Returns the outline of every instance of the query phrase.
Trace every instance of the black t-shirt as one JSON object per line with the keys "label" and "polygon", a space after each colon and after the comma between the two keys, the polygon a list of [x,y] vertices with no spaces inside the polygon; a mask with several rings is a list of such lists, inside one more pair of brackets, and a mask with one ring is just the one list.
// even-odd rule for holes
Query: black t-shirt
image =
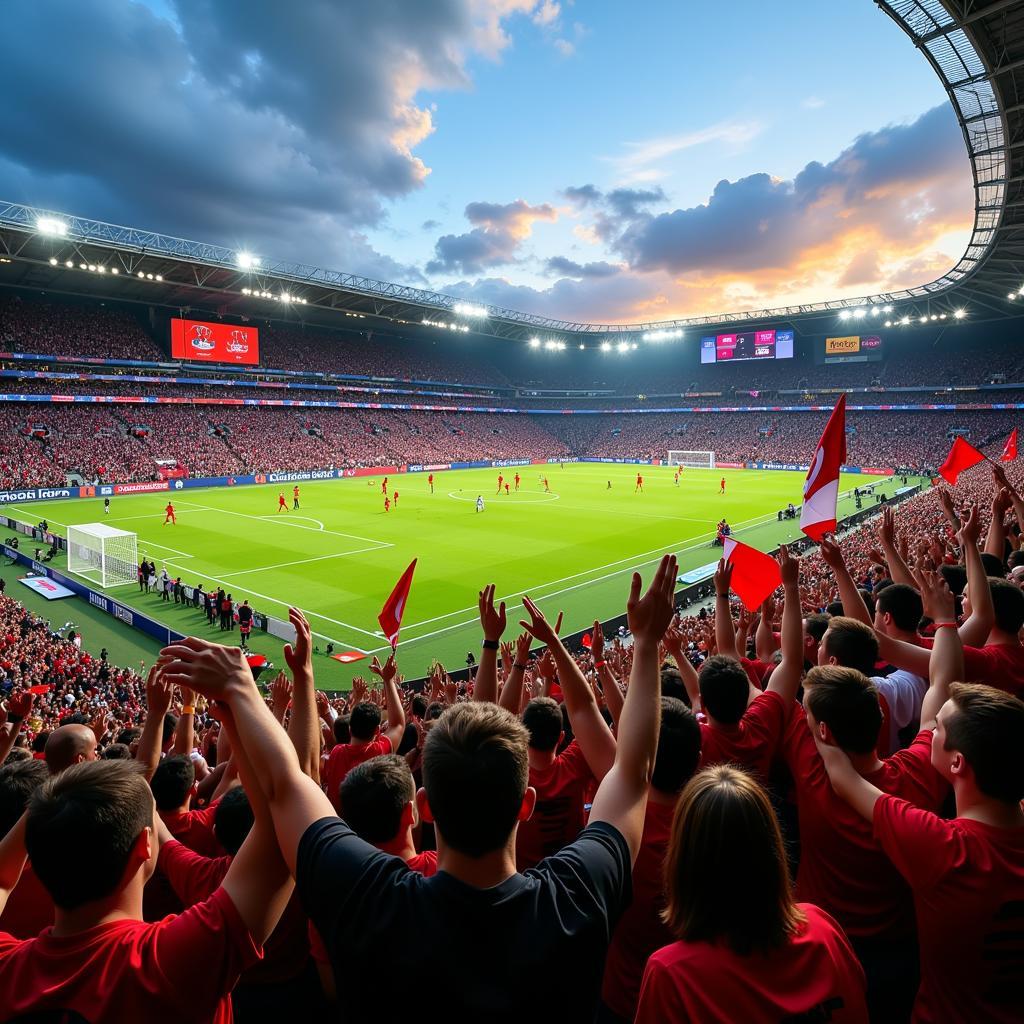
{"label": "black t-shirt", "polygon": [[385,854],[358,838],[341,819],[324,818],[307,828],[298,850],[296,881],[303,906],[327,943],[339,993],[344,993],[345,1021],[376,1023],[391,1016],[384,1011],[397,983],[406,994],[430,992],[444,1004],[438,1015],[447,1021],[536,1023],[592,1020],[597,1006],[606,952],[615,923],[632,898],[629,847],[617,829],[604,822],[593,823],[556,855],[488,890],[474,889],[444,871],[428,878],[410,870],[401,859]]}

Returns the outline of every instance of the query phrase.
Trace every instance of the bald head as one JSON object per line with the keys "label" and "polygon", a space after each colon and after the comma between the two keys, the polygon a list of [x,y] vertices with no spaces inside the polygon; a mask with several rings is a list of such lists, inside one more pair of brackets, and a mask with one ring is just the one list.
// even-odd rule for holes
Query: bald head
{"label": "bald head", "polygon": [[47,768],[52,776],[75,764],[98,759],[96,751],[97,744],[96,737],[89,727],[78,724],[64,725],[53,731],[47,739],[44,751]]}

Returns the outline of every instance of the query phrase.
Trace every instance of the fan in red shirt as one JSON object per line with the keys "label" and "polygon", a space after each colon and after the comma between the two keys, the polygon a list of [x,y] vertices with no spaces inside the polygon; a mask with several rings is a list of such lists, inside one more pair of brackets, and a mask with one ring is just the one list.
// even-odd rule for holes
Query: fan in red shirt
{"label": "fan in red shirt", "polygon": [[667,903],[664,919],[679,940],[653,953],[645,969],[636,1018],[638,1024],[684,1020],[688,1022],[814,1020],[867,1024],[864,973],[839,925],[825,912],[810,904],[794,903],[780,830],[766,793],[751,776],[734,767],[722,766],[701,771],[684,789],[675,815],[666,863]]}
{"label": "fan in red shirt", "polygon": [[190,806],[197,793],[194,767],[190,758],[182,755],[174,755],[162,760],[154,773],[151,784],[158,812],[171,835],[189,848],[205,856],[221,856],[225,851],[215,836],[214,823],[217,805],[216,800],[206,808],[193,810]]}
{"label": "fan in red shirt", "polygon": [[382,679],[387,705],[387,729],[381,733],[381,710],[375,703],[362,699],[366,691],[364,680],[356,679],[353,685],[353,698],[356,702],[351,713],[349,726],[351,738],[349,743],[336,745],[331,751],[324,772],[324,782],[328,797],[340,814],[339,787],[350,770],[373,757],[391,753],[397,749],[405,730],[406,717],[396,682],[397,668],[393,654],[382,667],[374,657],[370,671]]}
{"label": "fan in red shirt", "polygon": [[[0,916],[0,930],[20,939],[32,938],[45,928],[53,924],[54,912],[52,900],[33,871],[30,864],[26,864],[20,880]],[[4,765],[0,770],[0,838],[7,834],[17,823],[27,806],[32,794],[44,784],[48,777],[47,767],[41,761],[30,759]]]}
{"label": "fan in red shirt", "polygon": [[275,841],[272,825],[263,812],[215,894],[182,914],[149,925],[141,920],[143,886],[154,870],[159,848],[154,836],[154,801],[143,774],[130,761],[106,760],[75,765],[46,783],[19,824],[0,843],[0,910],[6,903],[29,854],[34,870],[55,903],[55,924],[36,938],[21,941],[0,932],[0,983],[5,1018],[62,1014],[96,1023],[137,1020],[171,1024],[198,1019],[227,1024],[232,1019],[228,995],[242,970],[261,958],[260,946],[275,926],[293,887]]}
{"label": "fan in red shirt", "polygon": [[920,942],[921,983],[914,1009],[916,1021],[961,1020],[1003,1022],[1020,1021],[1021,979],[1024,975],[1024,825],[1024,702],[989,686],[953,682],[963,676],[962,644],[953,621],[954,599],[940,576],[926,572],[916,574],[928,616],[939,624],[930,664],[931,687],[922,712],[923,724],[934,725],[930,763],[952,785],[959,816],[950,821],[887,794],[859,774],[842,751],[823,743],[819,746],[834,790],[865,820],[872,823],[877,840],[912,889]]}

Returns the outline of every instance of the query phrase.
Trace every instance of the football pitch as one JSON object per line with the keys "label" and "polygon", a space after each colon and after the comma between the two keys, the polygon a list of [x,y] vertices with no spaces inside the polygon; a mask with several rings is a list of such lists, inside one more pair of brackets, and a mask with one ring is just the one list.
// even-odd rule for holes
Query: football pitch
{"label": "football pitch", "polygon": [[[400,493],[396,508],[384,512],[381,476],[299,483],[301,509],[291,510],[293,484],[186,490],[111,498],[111,514],[104,516],[102,498],[8,506],[8,514],[31,524],[45,517],[54,531],[65,535],[68,526],[99,521],[138,534],[138,552],[188,585],[223,586],[237,601],[247,597],[255,609],[283,619],[289,604],[300,606],[310,620],[321,652],[332,642],[336,651],[383,655],[388,648],[376,622],[379,611],[407,564],[418,558],[398,651],[400,669],[409,679],[424,675],[435,657],[452,671],[465,665],[467,652],[479,653],[477,591],[490,582],[508,605],[508,639],[517,635],[523,593],[535,598],[550,618],[564,610],[564,635],[623,613],[632,571],[639,570],[646,580],[663,553],[676,552],[682,573],[715,561],[721,549],[710,545],[723,515],[739,539],[764,549],[800,535],[797,520],[778,521],[775,513],[789,502],[800,504],[803,472],[683,469],[678,487],[671,467],[642,466],[644,493],[635,493],[636,465],[568,464],[436,472],[432,494],[426,473],[392,475],[387,491]],[[165,602],[133,585],[112,589],[117,599],[182,632],[224,641],[227,635],[208,625],[198,610]],[[354,675],[367,675],[369,658],[344,665],[322,655],[314,660],[319,687],[347,690]],[[882,478],[847,473],[841,482],[840,516],[854,512],[851,490]],[[282,665],[280,640],[256,633],[253,647]],[[511,480],[518,471],[522,479],[519,492],[496,494],[498,472]],[[168,496],[177,508],[177,525],[162,525]],[[276,511],[282,489],[289,511]],[[484,498],[484,511],[476,511],[477,496]],[[727,493],[718,493],[724,475]],[[63,553],[54,564],[63,569]]]}

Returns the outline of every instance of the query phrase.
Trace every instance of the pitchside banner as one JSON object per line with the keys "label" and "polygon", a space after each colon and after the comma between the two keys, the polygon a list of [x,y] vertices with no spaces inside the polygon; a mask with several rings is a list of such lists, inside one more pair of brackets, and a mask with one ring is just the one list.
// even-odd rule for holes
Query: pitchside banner
{"label": "pitchside banner", "polygon": [[202,322],[176,318],[171,318],[171,351],[174,358],[184,360],[259,365],[258,329],[250,325],[242,326],[229,324]]}

